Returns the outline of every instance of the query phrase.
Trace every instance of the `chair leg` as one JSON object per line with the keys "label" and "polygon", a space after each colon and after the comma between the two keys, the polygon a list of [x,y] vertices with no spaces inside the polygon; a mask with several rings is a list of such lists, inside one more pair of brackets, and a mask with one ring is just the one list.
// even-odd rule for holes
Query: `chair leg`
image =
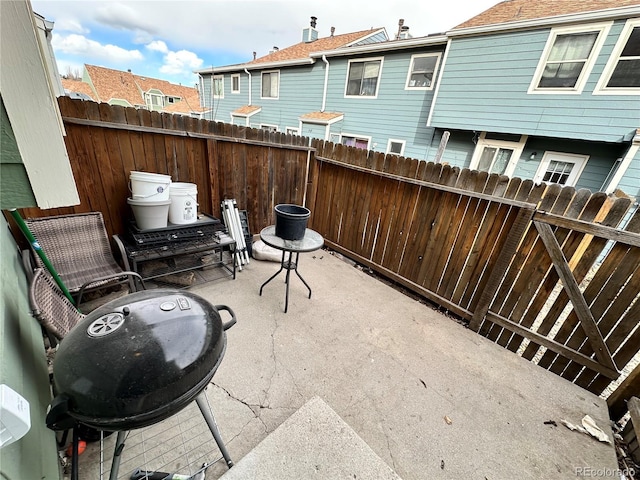
{"label": "chair leg", "polygon": [[223,442],[216,423],[210,408],[207,402],[204,391],[196,397],[197,404],[210,429],[217,444],[227,464],[228,468],[231,468],[234,464]]}

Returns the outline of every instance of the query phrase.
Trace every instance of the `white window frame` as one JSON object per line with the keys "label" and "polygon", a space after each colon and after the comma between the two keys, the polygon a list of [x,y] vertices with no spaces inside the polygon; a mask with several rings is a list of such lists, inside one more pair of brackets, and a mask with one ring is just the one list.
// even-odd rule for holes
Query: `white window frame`
{"label": "white window frame", "polygon": [[[153,93],[150,91],[145,92],[145,100],[147,109],[151,111],[159,111],[163,109],[165,105],[164,102],[164,95],[161,93],[155,93],[155,88]],[[158,103],[154,105],[154,97]]]}
{"label": "white window frame", "polygon": [[364,135],[354,134],[344,132],[340,134],[340,138],[339,141],[342,145],[343,141],[343,137],[350,137],[356,139],[368,140],[367,141],[367,146],[364,150],[370,150],[371,142],[372,137]]}
{"label": "white window frame", "polygon": [[[354,98],[363,99],[376,99],[378,95],[381,82],[382,74],[383,69],[384,57],[372,57],[370,58],[366,58],[352,59],[348,61],[348,64],[345,79],[344,98],[356,99]],[[376,61],[380,61],[380,65],[377,79],[375,91],[374,95],[349,95],[347,94],[349,79],[349,75],[352,63],[360,63],[373,62]]]}
{"label": "white window frame", "polygon": [[260,125],[260,129],[267,131],[270,133],[273,132],[278,132],[278,125],[262,123]]}
{"label": "white window frame", "polygon": [[[233,74],[230,76],[231,80],[231,93],[234,94],[238,94],[241,92],[240,87],[240,74]],[[236,80],[237,78],[237,89],[234,89],[234,80]]]}
{"label": "white window frame", "polygon": [[594,91],[594,95],[640,95],[640,87],[606,87],[620,59],[620,56],[629,39],[634,28],[640,27],[640,18],[628,19],[612,52]]}
{"label": "white window frame", "polygon": [[[550,164],[551,160],[555,160],[554,156],[563,158],[563,160],[557,159],[566,162],[572,162],[576,165],[572,171],[566,183],[560,185],[567,186],[575,186],[583,171],[587,163],[590,156],[582,154],[573,154],[561,152],[547,151],[544,154],[533,179],[535,183],[543,183],[543,178]],[[547,182],[548,184],[552,184],[552,182]]]}
{"label": "white window frame", "polygon": [[[269,70],[261,72],[260,79],[260,97],[261,99],[270,100],[278,100],[279,98],[280,80],[280,70]],[[263,94],[263,83],[264,75],[267,74],[275,74],[273,73],[277,74],[278,81],[278,86],[276,94],[276,96],[272,96],[264,97]]]}
{"label": "white window frame", "polygon": [[486,137],[486,132],[482,132],[477,142],[471,161],[469,169],[473,170],[477,170],[484,148],[488,147],[492,147],[500,149],[510,149],[514,151],[503,174],[511,178],[524,149],[528,136],[523,134],[518,142],[488,139]]}
{"label": "white window frame", "polygon": [[[213,96],[213,98],[220,99],[224,98],[224,75],[213,75],[212,77],[211,88],[211,92]],[[217,80],[221,81],[222,86],[221,93],[220,95],[216,94],[215,89],[215,84]]]}
{"label": "white window frame", "polygon": [[[395,139],[389,138],[388,141],[386,152],[386,154],[391,154],[401,156],[403,157],[406,144],[406,140]],[[401,148],[400,153],[392,153],[391,150],[391,144],[393,143],[397,143],[401,144]]]}
{"label": "white window frame", "polygon": [[300,129],[297,127],[288,127],[288,125],[285,129],[285,133],[288,134],[296,135],[300,135]]}
{"label": "white window frame", "polygon": [[[584,25],[559,28],[555,28],[550,31],[548,39],[540,59],[527,93],[530,94],[581,94],[587,82],[589,76],[611,27],[612,22]],[[540,88],[538,85],[542,78],[543,73],[553,46],[557,37],[561,35],[566,35],[586,33],[594,31],[598,31],[598,35],[588,58],[578,78],[574,87]]]}
{"label": "white window frame", "polygon": [[[442,55],[438,52],[439,53],[415,54],[411,56],[409,67],[405,84],[405,90],[433,90],[440,61]],[[423,58],[425,57],[437,57],[436,62],[434,66],[433,75],[431,81],[431,85],[426,87],[416,86],[410,86],[409,83],[411,79],[414,63],[415,58]]]}

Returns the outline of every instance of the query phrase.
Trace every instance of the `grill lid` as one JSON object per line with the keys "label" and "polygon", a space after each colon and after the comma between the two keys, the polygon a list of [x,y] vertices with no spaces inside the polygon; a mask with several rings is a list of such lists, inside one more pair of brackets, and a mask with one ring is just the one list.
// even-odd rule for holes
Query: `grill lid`
{"label": "grill lid", "polygon": [[[214,306],[195,294],[173,289],[159,289],[134,293],[108,303],[92,312],[60,342],[53,367],[54,383],[58,396],[51,405],[58,405],[55,414],[48,415],[47,424],[52,428],[62,423],[61,410],[77,421],[95,428],[109,430],[127,430],[152,424],[174,414],[193,400],[205,387],[215,372],[223,356],[226,343],[225,329],[235,323],[235,314],[224,305]],[[229,311],[233,320],[223,325],[218,309]]]}

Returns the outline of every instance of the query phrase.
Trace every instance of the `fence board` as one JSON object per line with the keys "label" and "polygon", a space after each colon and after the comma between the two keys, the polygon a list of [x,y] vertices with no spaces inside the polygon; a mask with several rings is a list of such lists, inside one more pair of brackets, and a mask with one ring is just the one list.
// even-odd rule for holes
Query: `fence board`
{"label": "fence board", "polygon": [[[535,229],[531,224],[521,245],[521,252],[517,257],[517,261],[513,262],[510,269],[507,273],[507,278],[517,278],[512,288],[510,296],[505,299],[502,295],[496,298],[495,305],[489,308],[505,318],[509,318],[519,323],[520,318],[510,316],[511,312],[520,305],[521,310],[526,308],[534,294],[536,288],[551,268],[551,260],[545,253],[545,249]],[[563,214],[573,197],[574,189],[563,189],[558,185],[550,185],[545,192],[540,203],[540,209],[553,211],[559,214]],[[493,339],[498,337],[497,333],[502,331],[489,323],[482,326],[481,333],[486,334],[493,330]],[[498,301],[502,303],[500,309]]]}

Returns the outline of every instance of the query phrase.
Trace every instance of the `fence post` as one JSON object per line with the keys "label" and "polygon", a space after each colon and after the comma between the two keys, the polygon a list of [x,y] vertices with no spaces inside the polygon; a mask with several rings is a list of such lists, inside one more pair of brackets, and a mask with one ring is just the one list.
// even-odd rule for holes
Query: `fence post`
{"label": "fence post", "polygon": [[634,369],[627,377],[611,394],[607,399],[607,403],[611,419],[615,421],[619,420],[627,411],[626,401],[634,396],[640,396],[640,363]]}

